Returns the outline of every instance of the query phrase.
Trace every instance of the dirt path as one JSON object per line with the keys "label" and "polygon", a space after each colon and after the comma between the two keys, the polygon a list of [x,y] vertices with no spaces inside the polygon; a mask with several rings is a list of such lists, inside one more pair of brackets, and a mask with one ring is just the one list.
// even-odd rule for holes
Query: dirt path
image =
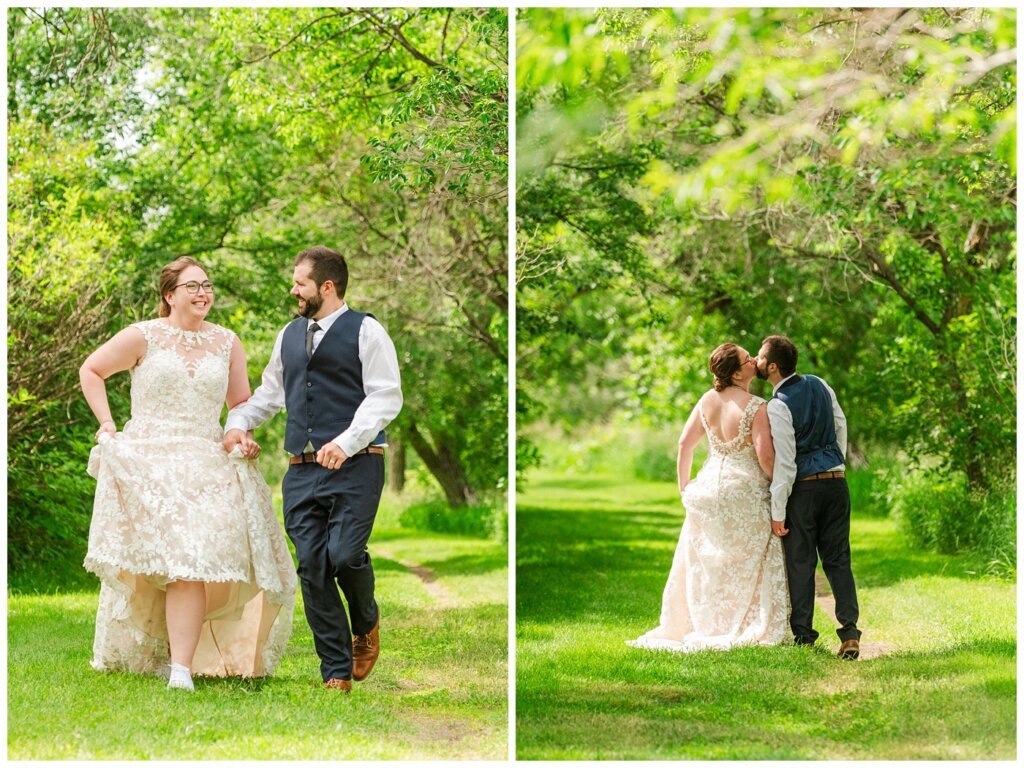
{"label": "dirt path", "polygon": [[[819,607],[823,609],[838,627],[839,623],[835,614],[835,601],[828,583],[822,572],[818,569],[815,574],[815,585],[816,601]],[[891,653],[895,648],[889,644],[874,642],[867,638],[867,632],[862,637],[860,643],[860,660],[868,660]],[[838,649],[838,639],[833,636],[835,641]]]}
{"label": "dirt path", "polygon": [[443,585],[437,582],[437,575],[433,570],[425,566],[398,558],[391,552],[385,549],[377,549],[376,552],[382,557],[397,563],[419,578],[428,594],[442,607],[450,607],[455,605],[451,595]]}

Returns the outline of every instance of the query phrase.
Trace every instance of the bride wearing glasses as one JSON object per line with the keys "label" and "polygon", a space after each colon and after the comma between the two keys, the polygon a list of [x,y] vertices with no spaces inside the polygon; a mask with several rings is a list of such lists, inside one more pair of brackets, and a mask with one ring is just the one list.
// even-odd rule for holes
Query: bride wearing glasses
{"label": "bride wearing glasses", "polygon": [[[161,270],[159,317],[124,328],[87,358],[79,373],[84,396],[100,424],[87,469],[97,482],[85,567],[101,579],[92,667],[168,676],[168,687],[193,690],[192,675],[252,677],[273,674],[290,636],[297,577],[283,533],[272,509],[270,492],[254,462],[260,447],[224,453],[220,413],[225,403],[229,409],[250,398],[244,349],[235,333],[205,320],[214,302],[214,288],[201,264],[190,257],[180,257]],[[119,432],[107,399],[105,379],[127,369],[131,376],[131,417]]]}

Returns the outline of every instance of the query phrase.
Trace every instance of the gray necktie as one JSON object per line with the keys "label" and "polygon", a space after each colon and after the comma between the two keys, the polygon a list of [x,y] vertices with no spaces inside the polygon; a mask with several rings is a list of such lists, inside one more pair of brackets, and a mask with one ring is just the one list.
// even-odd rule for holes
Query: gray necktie
{"label": "gray necktie", "polygon": [[308,327],[306,334],[305,344],[307,359],[311,358],[313,351],[313,341],[314,333],[320,330],[320,326],[315,322]]}

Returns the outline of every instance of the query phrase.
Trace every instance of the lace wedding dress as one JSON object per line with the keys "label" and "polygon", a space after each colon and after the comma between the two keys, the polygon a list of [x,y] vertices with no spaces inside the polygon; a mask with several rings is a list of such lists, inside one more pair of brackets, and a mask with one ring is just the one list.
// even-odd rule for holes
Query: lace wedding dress
{"label": "lace wedding dress", "polygon": [[193,675],[272,675],[290,637],[297,575],[280,525],[272,510],[270,491],[256,466],[236,450],[231,456],[222,449],[220,416],[228,385],[229,360],[234,334],[218,325],[199,332],[182,331],[159,319],[135,324],[147,341],[147,353],[131,373],[131,419],[116,436],[104,435],[91,452],[88,471],[97,481],[85,568],[101,577],[92,667],[157,673],[170,661],[165,609],[166,583],[179,579],[206,582],[207,612],[192,667]]}
{"label": "lace wedding dress", "polygon": [[769,481],[760,468],[750,434],[754,417],[764,399],[752,397],[742,416],[737,437],[725,443],[710,429],[701,408],[700,418],[710,446],[709,456],[695,479],[686,486],[683,496],[686,515],[663,597],[659,627],[628,643],[633,647],[687,652],[708,649],[726,649],[747,645],[771,645],[781,643],[788,635],[789,600],[781,540],[771,532]]}

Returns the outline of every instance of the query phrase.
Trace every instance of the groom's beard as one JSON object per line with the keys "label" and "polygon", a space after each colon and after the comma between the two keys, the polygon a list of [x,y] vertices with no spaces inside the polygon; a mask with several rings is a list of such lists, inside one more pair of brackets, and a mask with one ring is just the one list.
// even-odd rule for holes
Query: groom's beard
{"label": "groom's beard", "polygon": [[305,303],[304,308],[300,310],[300,315],[308,319],[314,317],[321,307],[323,302],[321,297],[318,294],[311,298],[303,298]]}
{"label": "groom's beard", "polygon": [[768,378],[767,367],[763,370],[758,366],[755,365],[756,377],[760,380],[767,380]]}

